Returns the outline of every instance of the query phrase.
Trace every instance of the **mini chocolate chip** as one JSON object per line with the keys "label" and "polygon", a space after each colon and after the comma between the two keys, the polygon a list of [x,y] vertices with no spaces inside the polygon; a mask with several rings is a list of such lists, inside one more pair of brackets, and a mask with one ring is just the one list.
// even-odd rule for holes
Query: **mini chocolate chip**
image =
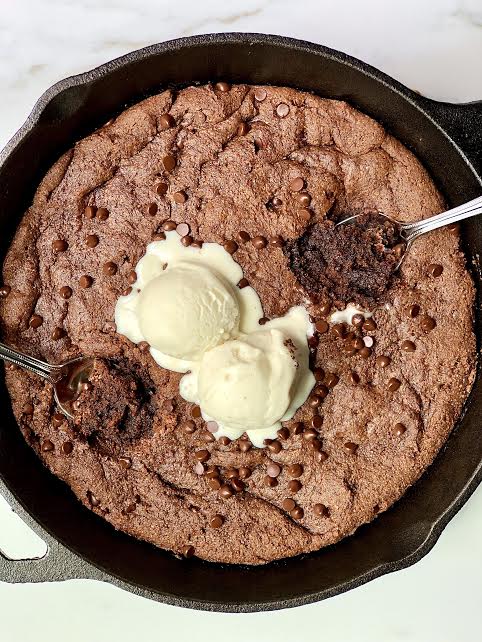
{"label": "mini chocolate chip", "polygon": [[[321,463],[325,462],[328,458],[329,457],[327,453],[325,451],[321,450],[320,451],[316,453],[316,460],[320,463]],[[314,442],[312,443],[316,443],[318,442]]]}
{"label": "mini chocolate chip", "polygon": [[302,519],[304,515],[304,512],[302,508],[298,506],[295,507],[295,508],[290,511],[290,516],[294,519]]}
{"label": "mini chocolate chip", "polygon": [[34,411],[34,407],[32,403],[27,403],[23,408],[23,414],[29,416],[33,415]]}
{"label": "mini chocolate chip", "polygon": [[311,201],[311,197],[308,193],[304,192],[299,192],[301,193],[297,194],[297,199],[300,204],[304,207],[308,207],[310,205]]}
{"label": "mini chocolate chip", "polygon": [[332,308],[332,304],[331,301],[326,301],[318,305],[317,310],[318,310],[318,314],[322,316],[326,316],[330,313]]}
{"label": "mini chocolate chip", "polygon": [[96,507],[100,505],[100,501],[91,491],[87,491],[87,496],[91,505],[94,507]]}
{"label": "mini chocolate chip", "polygon": [[184,557],[189,558],[193,556],[195,552],[195,550],[193,546],[189,545],[186,545],[181,549],[181,553]]}
{"label": "mini chocolate chip", "polygon": [[215,442],[215,438],[212,433],[211,433],[207,431],[203,431],[200,436],[203,441],[207,443],[210,443]]}
{"label": "mini chocolate chip", "polygon": [[65,252],[68,248],[68,244],[65,240],[61,239],[60,239],[53,241],[52,246],[54,252],[58,253]]}
{"label": "mini chocolate chip", "polygon": [[309,428],[305,430],[303,434],[303,438],[308,441],[312,441],[318,438],[318,432],[313,428]]}
{"label": "mini chocolate chip", "polygon": [[304,424],[301,422],[296,422],[294,426],[294,430],[293,431],[295,435],[298,435],[303,433],[304,429]]}
{"label": "mini chocolate chip", "polygon": [[365,359],[370,357],[372,353],[372,352],[371,348],[364,346],[358,353],[361,357]]}
{"label": "mini chocolate chip", "polygon": [[453,223],[449,225],[448,224],[447,229],[450,233],[455,235],[458,234],[458,233],[460,229],[460,224],[458,223]]}
{"label": "mini chocolate chip", "polygon": [[408,313],[411,318],[415,318],[419,315],[420,311],[420,307],[418,304],[415,304],[411,305],[408,311]]}
{"label": "mini chocolate chip", "polygon": [[57,341],[64,337],[65,336],[65,332],[63,328],[57,327],[56,327],[52,333],[52,340]]}
{"label": "mini chocolate chip", "polygon": [[162,162],[164,169],[168,172],[169,172],[173,171],[176,165],[176,158],[171,154],[167,154],[169,155],[164,156],[162,160]]}
{"label": "mini chocolate chip", "polygon": [[267,473],[269,477],[277,477],[280,475],[281,471],[281,466],[278,464],[274,462],[270,462],[267,467]]}
{"label": "mini chocolate chip", "polygon": [[266,317],[262,317],[264,318],[259,319],[258,323],[260,324],[258,325],[265,325],[270,319]]}
{"label": "mini chocolate chip", "polygon": [[323,380],[325,376],[325,373],[323,369],[318,367],[316,368],[314,368],[313,373],[316,381],[319,382]]}
{"label": "mini chocolate chip", "polygon": [[401,347],[402,351],[407,352],[414,352],[416,349],[416,345],[412,341],[406,340],[402,342]]}
{"label": "mini chocolate chip", "polygon": [[400,388],[401,384],[400,380],[396,378],[390,378],[389,382],[387,387],[390,392],[394,392],[398,390]]}
{"label": "mini chocolate chip", "polygon": [[200,406],[193,406],[193,408],[191,410],[191,416],[196,419],[201,417],[201,411],[199,407]]}
{"label": "mini chocolate chip", "polygon": [[426,332],[430,332],[432,330],[436,327],[436,321],[431,317],[427,315],[423,315],[421,319],[421,325],[422,329]]}
{"label": "mini chocolate chip", "polygon": [[201,249],[203,245],[203,241],[197,240],[196,240],[191,243],[191,247],[199,249]]}
{"label": "mini chocolate chip", "polygon": [[190,232],[190,226],[186,223],[181,223],[177,225],[176,230],[179,236],[183,237],[189,234]]}
{"label": "mini chocolate chip", "polygon": [[160,241],[165,240],[166,236],[165,236],[164,232],[156,232],[153,236],[153,240],[156,241]]}
{"label": "mini chocolate chip", "polygon": [[213,477],[208,479],[208,485],[211,489],[216,491],[220,489],[221,488],[221,484],[220,480],[216,477]]}
{"label": "mini chocolate chip", "polygon": [[303,208],[298,211],[298,214],[301,219],[302,220],[306,222],[310,221],[312,216],[312,211],[307,208]]}
{"label": "mini chocolate chip", "polygon": [[99,241],[99,240],[98,236],[94,235],[88,235],[86,239],[86,244],[90,249],[94,248],[98,245]]}
{"label": "mini chocolate chip", "polygon": [[245,488],[245,483],[241,480],[238,478],[233,478],[231,481],[232,488],[237,492],[242,492]]}
{"label": "mini chocolate chip", "polygon": [[335,387],[339,381],[339,377],[336,374],[332,373],[327,373],[325,380],[325,385],[330,389]]}
{"label": "mini chocolate chip", "polygon": [[356,454],[357,450],[358,450],[358,446],[356,443],[352,442],[346,442],[344,445],[347,450],[352,454]]}
{"label": "mini chocolate chip", "polygon": [[202,462],[206,462],[210,457],[210,454],[208,450],[202,449],[204,450],[196,451],[195,453],[195,457],[198,461]]}
{"label": "mini chocolate chip", "polygon": [[227,446],[231,443],[231,439],[230,438],[226,436],[222,436],[221,438],[220,436],[219,443],[223,446]]}
{"label": "mini chocolate chip", "polygon": [[322,384],[318,384],[315,388],[313,392],[318,396],[320,396],[324,400],[329,393],[329,390],[326,385]]}
{"label": "mini chocolate chip", "polygon": [[79,280],[79,285],[84,289],[90,288],[93,284],[93,280],[91,276],[87,275],[83,275]]}
{"label": "mini chocolate chip", "polygon": [[290,476],[294,478],[297,478],[301,476],[303,472],[303,468],[301,464],[293,464],[287,467],[287,471]]}
{"label": "mini chocolate chip", "polygon": [[56,428],[63,424],[65,420],[65,416],[61,413],[60,412],[56,412],[52,417],[52,425]]}
{"label": "mini chocolate chip", "polygon": [[127,457],[119,457],[118,461],[122,468],[123,468],[126,470],[130,468],[131,468],[132,462],[131,458]]}
{"label": "mini chocolate chip", "polygon": [[245,122],[241,122],[238,126],[237,131],[237,133],[239,136],[243,136],[247,134],[250,130],[250,126]]}
{"label": "mini chocolate chip", "polygon": [[313,408],[317,408],[321,405],[323,400],[319,396],[315,395],[313,395],[309,400],[309,405]]}
{"label": "mini chocolate chip", "polygon": [[73,450],[73,444],[71,441],[67,441],[63,443],[61,447],[62,452],[67,455],[71,454]]}
{"label": "mini chocolate chip", "polygon": [[282,446],[280,442],[276,440],[273,440],[267,447],[267,449],[271,452],[275,454],[277,454],[282,450]]}
{"label": "mini chocolate chip", "polygon": [[253,238],[252,241],[253,246],[257,249],[262,249],[266,247],[268,243],[267,239],[263,236],[260,235]]}
{"label": "mini chocolate chip", "polygon": [[158,206],[156,203],[152,203],[148,205],[147,210],[148,215],[153,216],[154,216],[157,214],[158,210]]}
{"label": "mini chocolate chip", "polygon": [[289,489],[291,493],[295,494],[302,488],[302,484],[299,480],[293,479],[295,480],[290,480],[288,483],[288,489]]}
{"label": "mini chocolate chip", "polygon": [[280,235],[277,235],[270,237],[269,241],[270,245],[277,247],[282,247],[283,245],[283,240],[281,236]]}
{"label": "mini chocolate chip", "polygon": [[351,324],[356,327],[361,327],[365,321],[365,318],[363,314],[357,313],[352,317],[351,322]]}
{"label": "mini chocolate chip", "polygon": [[240,242],[243,243],[247,243],[250,239],[251,238],[249,234],[247,232],[243,231],[239,231],[237,236]]}
{"label": "mini chocolate chip", "polygon": [[210,526],[215,529],[219,528],[223,525],[224,521],[224,519],[221,515],[217,514],[210,520]]}
{"label": "mini chocolate chip", "polygon": [[344,338],[346,334],[346,329],[345,325],[341,323],[338,323],[333,325],[331,330],[334,335],[340,338]]}
{"label": "mini chocolate chip", "polygon": [[388,366],[391,362],[391,358],[385,355],[381,355],[376,358],[376,364],[379,366],[384,368]]}
{"label": "mini chocolate chip", "polygon": [[289,512],[293,510],[295,508],[296,504],[294,500],[290,498],[285,498],[282,503],[282,507],[285,511]]}
{"label": "mini chocolate chip", "polygon": [[29,321],[29,325],[32,329],[36,329],[40,327],[43,323],[43,317],[37,314],[33,314],[35,315],[32,315]]}
{"label": "mini chocolate chip", "polygon": [[290,182],[289,187],[290,191],[294,192],[298,192],[302,190],[305,184],[304,179],[301,177],[296,177]]}
{"label": "mini chocolate chip", "polygon": [[319,415],[314,415],[311,420],[311,424],[312,428],[316,429],[320,429],[323,423],[323,420],[321,416]]}
{"label": "mini chocolate chip", "polygon": [[168,220],[169,221],[165,221],[162,225],[162,229],[167,232],[168,231],[172,231],[176,230],[177,226],[177,225],[174,221]]}
{"label": "mini chocolate chip", "polygon": [[290,437],[290,433],[288,429],[285,427],[283,427],[277,431],[278,438],[284,441],[288,439]]}
{"label": "mini chocolate chip", "polygon": [[315,335],[308,338],[307,342],[310,349],[315,350],[317,347],[319,343],[319,340],[317,336]]}
{"label": "mini chocolate chip", "polygon": [[366,332],[374,331],[377,329],[377,325],[375,321],[371,318],[367,318],[362,325],[363,330]]}
{"label": "mini chocolate chip", "polygon": [[192,236],[188,235],[181,237],[181,244],[186,247],[188,247],[192,244],[193,240]]}
{"label": "mini chocolate chip", "polygon": [[59,292],[61,297],[66,300],[70,299],[73,293],[72,289],[68,286],[64,286],[60,288]]}
{"label": "mini chocolate chip", "polygon": [[249,284],[248,280],[247,279],[243,277],[238,283],[237,286],[240,289],[242,289],[248,286]]}
{"label": "mini chocolate chip", "polygon": [[54,450],[54,446],[53,442],[47,439],[48,440],[43,441],[41,449],[44,452],[50,452]]}
{"label": "mini chocolate chip", "polygon": [[250,477],[252,472],[250,468],[245,466],[241,466],[243,467],[240,467],[238,472],[239,474],[239,478],[242,479],[246,479]]}
{"label": "mini chocolate chip", "polygon": [[102,221],[106,221],[109,217],[109,212],[106,208],[102,207],[101,207],[97,209],[96,216],[98,220]]}
{"label": "mini chocolate chip", "polygon": [[271,203],[272,207],[276,208],[280,208],[282,206],[283,202],[281,198],[277,197],[273,197],[271,200]]}
{"label": "mini chocolate chip", "polygon": [[329,328],[329,325],[325,320],[321,319],[315,324],[315,328],[318,333],[323,334],[327,332]]}
{"label": "mini chocolate chip", "polygon": [[224,82],[217,82],[215,85],[215,89],[222,93],[225,93],[230,91],[231,87],[228,83]]}
{"label": "mini chocolate chip", "polygon": [[227,252],[232,255],[236,252],[238,248],[238,244],[235,241],[231,240],[227,240],[223,245],[223,246],[226,251]]}
{"label": "mini chocolate chip", "polygon": [[188,197],[185,191],[178,191],[173,194],[173,199],[175,203],[179,204],[183,204],[187,201]]}
{"label": "mini chocolate chip", "polygon": [[238,470],[235,468],[228,468],[224,473],[224,477],[231,480],[232,479],[238,477]]}
{"label": "mini chocolate chip", "polygon": [[404,424],[400,423],[397,423],[394,427],[394,431],[396,436],[400,436],[404,434],[406,432],[406,428]]}
{"label": "mini chocolate chip", "polygon": [[278,480],[274,477],[268,475],[266,476],[265,476],[263,480],[265,485],[269,487],[274,487],[278,485]]}
{"label": "mini chocolate chip", "polygon": [[356,372],[352,371],[348,375],[350,383],[354,384],[352,385],[356,385],[360,382],[360,378],[359,376]]}
{"label": "mini chocolate chip", "polygon": [[220,496],[225,499],[232,497],[234,493],[232,487],[226,484],[224,484],[220,487],[219,492]]}
{"label": "mini chocolate chip", "polygon": [[84,214],[85,218],[90,220],[96,217],[97,208],[94,206],[86,206],[84,210]]}
{"label": "mini chocolate chip", "polygon": [[166,114],[162,114],[159,118],[159,126],[161,130],[165,130],[174,127],[175,123],[175,119],[168,113],[164,113]]}
{"label": "mini chocolate chip", "polygon": [[265,100],[267,96],[267,91],[263,88],[261,87],[254,90],[254,97],[256,101],[261,102]]}
{"label": "mini chocolate chip", "polygon": [[318,503],[313,506],[313,511],[317,516],[324,517],[328,517],[330,513],[329,514],[329,510],[324,504]]}
{"label": "mini chocolate chip", "polygon": [[276,114],[281,118],[282,118],[286,117],[289,113],[290,109],[288,105],[284,103],[280,103],[276,108]]}
{"label": "mini chocolate chip", "polygon": [[207,468],[205,473],[207,478],[210,478],[219,477],[220,473],[218,466],[210,464]]}
{"label": "mini chocolate chip", "polygon": [[[351,346],[354,350],[362,350],[365,345],[364,339],[360,338],[361,337],[357,337],[352,341]],[[372,338],[370,337],[365,337],[368,338]],[[369,347],[371,346],[366,346]]]}
{"label": "mini chocolate chip", "polygon": [[156,192],[159,196],[163,196],[167,194],[169,187],[168,183],[162,182],[157,184],[156,188]]}
{"label": "mini chocolate chip", "polygon": [[7,285],[2,285],[4,286],[0,287],[0,298],[5,298],[9,295],[11,291],[11,287]]}
{"label": "mini chocolate chip", "polygon": [[442,274],[443,270],[443,266],[439,264],[430,264],[428,267],[428,271],[431,276],[437,278],[435,277],[439,277]]}
{"label": "mini chocolate chip", "polygon": [[182,429],[185,433],[190,434],[194,433],[196,429],[196,425],[194,421],[190,420],[186,420],[182,425]]}
{"label": "mini chocolate chip", "polygon": [[248,452],[252,447],[252,444],[247,440],[240,440],[238,444],[239,450],[244,453],[244,452]]}
{"label": "mini chocolate chip", "polygon": [[103,269],[104,274],[108,276],[113,276],[116,274],[118,269],[117,265],[113,262],[108,262],[104,264]]}

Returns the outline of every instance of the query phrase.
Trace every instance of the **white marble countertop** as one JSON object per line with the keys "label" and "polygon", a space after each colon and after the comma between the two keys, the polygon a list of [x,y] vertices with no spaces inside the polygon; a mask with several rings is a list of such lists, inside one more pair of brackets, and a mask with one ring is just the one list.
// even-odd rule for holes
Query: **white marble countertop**
{"label": "white marble countertop", "polygon": [[[101,0],[2,0],[0,8],[0,147],[23,122],[40,93],[57,80],[95,66],[127,52],[155,42],[186,35],[222,31],[249,31],[284,34],[321,43],[359,57],[432,98],[456,102],[482,100],[482,0],[406,0],[397,3],[384,0],[304,0],[296,2],[287,0]],[[482,638],[482,608],[482,486],[449,525],[431,553],[413,567],[379,579],[349,593],[318,604],[287,611],[242,616],[191,612],[154,603],[101,583],[83,581],[38,585],[0,585],[0,641],[5,642],[88,642],[168,639],[206,641],[220,636],[234,642],[250,639],[276,642],[323,639],[332,642],[471,642]],[[38,552],[42,547],[0,500],[0,548],[19,556]]]}

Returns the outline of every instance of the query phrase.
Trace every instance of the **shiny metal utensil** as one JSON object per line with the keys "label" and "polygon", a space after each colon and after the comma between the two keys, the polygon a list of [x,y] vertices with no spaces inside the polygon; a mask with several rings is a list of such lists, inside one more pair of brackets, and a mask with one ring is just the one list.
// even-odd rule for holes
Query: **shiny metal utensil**
{"label": "shiny metal utensil", "polygon": [[7,362],[12,363],[24,369],[31,371],[51,383],[54,389],[54,397],[61,412],[71,419],[73,415],[73,409],[72,405],[82,389],[82,384],[87,382],[93,366],[93,359],[80,357],[58,365],[52,365],[22,353],[0,342],[0,358]]}
{"label": "shiny metal utensil", "polygon": [[[442,213],[417,222],[407,223],[398,221],[386,215],[382,212],[378,212],[378,214],[398,226],[400,236],[405,244],[405,248],[394,270],[399,268],[407,253],[409,248],[414,240],[421,235],[447,225],[478,215],[482,213],[482,195],[470,201]],[[336,227],[348,224],[363,215],[361,213],[347,218],[337,223]]]}

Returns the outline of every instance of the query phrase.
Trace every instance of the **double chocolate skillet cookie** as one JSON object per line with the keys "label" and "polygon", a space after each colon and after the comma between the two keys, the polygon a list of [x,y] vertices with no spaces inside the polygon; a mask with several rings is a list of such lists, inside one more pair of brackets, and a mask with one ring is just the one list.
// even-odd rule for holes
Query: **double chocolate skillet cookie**
{"label": "double chocolate skillet cookie", "polygon": [[[430,464],[454,426],[475,377],[475,342],[471,324],[474,289],[461,252],[457,225],[417,239],[395,279],[385,278],[383,269],[364,281],[352,275],[361,258],[353,253],[355,242],[329,246],[334,221],[346,213],[382,211],[401,220],[417,220],[441,212],[445,205],[425,170],[411,153],[373,120],[344,103],[286,88],[220,84],[167,91],[142,101],[77,144],[52,167],[40,185],[16,233],[4,264],[0,303],[2,341],[54,363],[83,354],[98,357],[90,383],[81,394],[75,419],[68,420],[56,410],[50,385],[14,367],[7,368],[6,378],[16,418],[26,440],[53,473],[65,481],[83,504],[122,531],[178,554],[217,562],[259,564],[312,551],[340,540],[393,504]],[[198,407],[179,395],[180,374],[158,366],[145,343],[134,344],[118,332],[113,320],[116,303],[137,281],[135,269],[150,243],[175,230],[185,247],[200,248],[204,242],[220,243],[241,267],[244,276],[238,287],[253,286],[264,306],[260,326],[298,305],[306,307],[316,332],[307,340],[316,383],[307,400],[261,449],[246,438],[218,438]],[[350,302],[372,312],[371,317],[359,312],[335,322],[332,315]]]}

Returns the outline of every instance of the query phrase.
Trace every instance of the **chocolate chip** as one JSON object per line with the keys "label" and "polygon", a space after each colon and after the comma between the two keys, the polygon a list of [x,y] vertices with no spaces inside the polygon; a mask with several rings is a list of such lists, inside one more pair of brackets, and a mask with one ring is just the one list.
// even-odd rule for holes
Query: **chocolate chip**
{"label": "chocolate chip", "polygon": [[201,417],[201,411],[199,407],[200,406],[194,406],[191,410],[191,416],[196,419]]}
{"label": "chocolate chip", "polygon": [[122,468],[126,470],[132,467],[132,460],[128,457],[119,457],[118,461]]}
{"label": "chocolate chip", "polygon": [[108,276],[113,276],[116,274],[118,269],[117,265],[113,262],[108,262],[104,264],[103,269],[104,274]]}
{"label": "chocolate chip", "polygon": [[221,93],[225,93],[230,91],[231,87],[228,83],[224,82],[217,82],[215,85],[215,89],[221,92]]}
{"label": "chocolate chip", "polygon": [[290,182],[289,187],[290,191],[294,192],[298,192],[302,190],[304,188],[305,184],[304,179],[301,177],[296,177]]}
{"label": "chocolate chip", "polygon": [[56,327],[52,333],[52,340],[57,341],[64,337],[65,336],[65,332],[63,328],[57,327]]}
{"label": "chocolate chip", "polygon": [[235,478],[238,477],[238,470],[235,468],[229,468],[224,472],[224,476],[226,479],[230,479],[230,480]]}
{"label": "chocolate chip", "polygon": [[317,347],[319,343],[319,341],[318,336],[315,335],[308,338],[307,342],[310,349],[315,350]]}
{"label": "chocolate chip", "polygon": [[67,455],[71,454],[73,450],[73,444],[71,441],[67,441],[63,443],[61,447],[62,452]]}
{"label": "chocolate chip", "polygon": [[60,239],[53,241],[52,246],[54,252],[58,253],[65,252],[68,248],[68,244],[65,240],[61,239]]}
{"label": "chocolate chip", "polygon": [[296,494],[302,487],[302,483],[298,480],[292,480],[288,482],[288,489],[289,489],[291,493]]}
{"label": "chocolate chip", "polygon": [[305,430],[303,434],[303,438],[308,441],[312,441],[318,438],[318,432],[313,428],[309,428]]}
{"label": "chocolate chip", "polygon": [[351,320],[351,324],[356,327],[361,327],[365,321],[365,317],[361,314],[360,313],[356,313],[352,318]]}
{"label": "chocolate chip", "polygon": [[347,450],[352,454],[356,454],[357,450],[358,450],[358,446],[356,443],[352,442],[346,442],[344,445]]}
{"label": "chocolate chip", "polygon": [[[357,337],[348,345],[351,345],[354,350],[362,350],[365,345],[364,339],[360,338],[361,337]],[[367,338],[372,338],[370,337],[364,337]],[[373,346],[373,341],[372,344]],[[371,346],[366,346],[369,347]]]}
{"label": "chocolate chip", "polygon": [[460,229],[460,224],[458,223],[453,223],[449,225],[448,224],[447,229],[450,233],[455,235],[458,234],[458,233]]}
{"label": "chocolate chip", "polygon": [[194,421],[190,420],[188,420],[183,423],[181,427],[182,429],[185,433],[190,434],[194,433],[196,429],[196,425]]}
{"label": "chocolate chip", "polygon": [[29,416],[33,415],[34,411],[34,407],[32,403],[27,403],[23,408],[22,412],[24,413],[22,414]]}
{"label": "chocolate chip", "polygon": [[299,192],[301,193],[297,194],[297,199],[300,204],[304,207],[308,207],[310,205],[311,201],[311,197],[308,193],[304,192]]}
{"label": "chocolate chip", "polygon": [[290,512],[290,516],[294,519],[302,519],[304,515],[304,512],[302,508],[298,506],[297,506],[292,510]]}
{"label": "chocolate chip", "polygon": [[215,529],[219,528],[223,525],[224,521],[224,519],[221,515],[217,514],[210,520],[210,526]]}
{"label": "chocolate chip", "polygon": [[287,498],[283,500],[282,505],[283,509],[288,512],[292,511],[295,508],[296,504],[294,500],[290,498]]}
{"label": "chocolate chip", "polygon": [[91,276],[87,275],[83,275],[79,280],[79,285],[84,289],[90,288],[93,284],[93,280]]}
{"label": "chocolate chip", "polygon": [[98,220],[102,221],[106,221],[109,217],[109,212],[106,208],[102,207],[101,207],[97,209],[96,216]]}
{"label": "chocolate chip", "polygon": [[36,329],[40,327],[43,323],[43,317],[37,314],[33,314],[35,315],[32,315],[29,321],[29,325],[32,329]]}
{"label": "chocolate chip", "polygon": [[397,423],[394,427],[394,431],[396,436],[400,436],[404,434],[406,432],[406,428],[404,424],[400,423]]}
{"label": "chocolate chip", "polygon": [[350,383],[354,384],[352,385],[356,385],[360,382],[360,378],[359,376],[356,372],[352,371],[353,372],[350,372],[348,376]]}
{"label": "chocolate chip", "polygon": [[283,203],[282,199],[278,197],[274,197],[271,199],[271,203],[272,207],[276,209],[281,207]]}
{"label": "chocolate chip", "polygon": [[243,231],[239,231],[237,236],[240,242],[243,243],[247,243],[250,239],[251,238],[249,234],[247,232]]}
{"label": "chocolate chip", "polygon": [[246,479],[250,477],[252,472],[251,469],[245,466],[241,466],[243,467],[240,467],[238,472],[239,474],[239,478],[242,479]]}
{"label": "chocolate chip", "polygon": [[59,292],[61,297],[66,300],[70,299],[73,293],[72,289],[68,286],[64,286],[60,288]]}
{"label": "chocolate chip", "polygon": [[263,102],[266,98],[267,96],[267,92],[264,88],[260,87],[261,88],[257,88],[254,92],[254,96],[255,100],[259,102]]}
{"label": "chocolate chip", "polygon": [[404,341],[403,341],[401,345],[401,349],[405,352],[414,352],[416,349],[416,345],[412,341],[406,340]]}
{"label": "chocolate chip", "polygon": [[136,503],[131,503],[126,507],[125,512],[129,514],[130,513],[134,512],[136,509]]}
{"label": "chocolate chip", "polygon": [[45,452],[50,452],[54,450],[54,445],[51,440],[46,439],[48,440],[43,441],[41,448],[42,451]]}
{"label": "chocolate chip", "polygon": [[188,235],[181,237],[181,244],[186,247],[188,247],[192,244],[193,240],[192,236]]}
{"label": "chocolate chip", "polygon": [[234,493],[232,487],[226,484],[224,484],[220,487],[219,492],[220,496],[225,499],[232,497]]}
{"label": "chocolate chip", "polygon": [[[173,199],[175,203],[179,204],[183,204],[187,201],[188,197],[185,191],[178,191],[173,194]],[[182,237],[185,234],[181,234]]]}
{"label": "chocolate chip", "polygon": [[152,203],[148,205],[147,210],[148,215],[153,216],[155,216],[156,215],[158,211],[158,207],[156,203]]}
{"label": "chocolate chip", "polygon": [[314,395],[309,399],[309,403],[312,408],[318,408],[322,403],[322,398],[316,395]]}
{"label": "chocolate chip", "polygon": [[312,428],[316,429],[320,429],[322,426],[323,422],[323,418],[319,415],[314,415],[311,420],[311,424]]}
{"label": "chocolate chip", "polygon": [[93,507],[96,507],[100,505],[100,500],[97,498],[95,496],[91,491],[87,491],[87,496],[90,503]]}
{"label": "chocolate chip", "polygon": [[163,182],[160,183],[156,185],[156,192],[159,196],[163,196],[166,194],[167,194],[169,186],[167,183]]}
{"label": "chocolate chip", "polygon": [[280,442],[276,440],[273,440],[267,447],[267,449],[271,452],[275,454],[277,454],[282,450],[282,446]]}
{"label": "chocolate chip", "polygon": [[281,466],[278,464],[274,462],[270,462],[267,466],[267,472],[268,476],[274,478],[279,476],[281,472]]}
{"label": "chocolate chip", "polygon": [[277,434],[278,438],[284,441],[288,439],[290,437],[290,433],[288,429],[285,427],[283,427],[277,431]]}
{"label": "chocolate chip", "polygon": [[57,428],[64,423],[65,419],[65,417],[62,413],[58,412],[56,412],[52,417],[52,424],[54,428]]}
{"label": "chocolate chip", "polygon": [[199,249],[201,249],[203,245],[203,241],[197,240],[193,241],[192,240],[191,247]]}
{"label": "chocolate chip", "polygon": [[265,476],[263,480],[265,485],[269,487],[274,487],[278,485],[278,480],[274,477],[268,475],[266,476]]}
{"label": "chocolate chip", "polygon": [[281,118],[282,118],[286,117],[289,113],[290,109],[288,105],[284,103],[280,103],[276,108],[276,114]]}
{"label": "chocolate chip", "polygon": [[442,274],[443,270],[443,266],[439,264],[430,264],[428,267],[428,271],[431,276],[437,278],[435,277],[439,277]]}
{"label": "chocolate chip", "polygon": [[[323,463],[324,462],[328,459],[328,455],[325,451],[321,450],[320,451],[316,453],[316,459],[319,463]],[[314,442],[312,443],[316,443],[318,442]]]}
{"label": "chocolate chip", "polygon": [[385,355],[381,355],[376,358],[376,364],[379,366],[384,368],[388,366],[391,362],[391,358]]}
{"label": "chocolate chip", "polygon": [[181,549],[181,553],[184,557],[189,558],[190,558],[194,555],[195,551],[194,547],[190,545],[186,545]]}
{"label": "chocolate chip", "polygon": [[226,436],[222,436],[221,438],[220,436],[219,443],[223,446],[227,446],[231,443],[231,439],[230,438]]}
{"label": "chocolate chip", "polygon": [[84,210],[84,214],[85,218],[89,220],[93,219],[96,215],[97,209],[95,206],[86,206]]}
{"label": "chocolate chip", "polygon": [[173,116],[167,113],[163,114],[159,117],[159,126],[161,130],[165,130],[174,127],[175,123],[175,120]]}
{"label": "chocolate chip", "polygon": [[282,247],[283,245],[283,240],[281,236],[280,235],[277,235],[270,237],[269,241],[270,245],[277,247]]}
{"label": "chocolate chip", "polygon": [[361,357],[365,359],[370,357],[372,353],[372,352],[371,348],[364,346],[358,353]]}
{"label": "chocolate chip", "polygon": [[252,447],[252,444],[247,440],[240,440],[238,444],[238,447],[240,451],[244,453],[249,451]]}
{"label": "chocolate chip", "polygon": [[208,450],[203,449],[203,450],[196,451],[194,454],[196,459],[200,462],[205,462],[210,458],[210,454]]}
{"label": "chocolate chip", "polygon": [[253,246],[258,249],[262,249],[266,247],[268,243],[266,238],[263,236],[261,236],[260,235],[253,238],[252,241]]}
{"label": "chocolate chip", "polygon": [[304,424],[301,422],[296,422],[294,426],[294,434],[297,435],[302,434],[304,430]]}
{"label": "chocolate chip", "polygon": [[207,468],[205,473],[206,477],[210,478],[219,477],[220,473],[218,466],[210,464]]}
{"label": "chocolate chip", "polygon": [[0,287],[0,298],[5,298],[9,295],[11,291],[11,287],[7,285],[2,285],[4,286]]}
{"label": "chocolate chip", "polygon": [[245,122],[241,122],[238,126],[237,131],[237,133],[239,136],[243,136],[247,134],[250,130],[250,126]]}
{"label": "chocolate chip", "polygon": [[238,245],[235,241],[231,240],[229,240],[225,242],[223,246],[226,251],[231,255],[235,253],[238,249]]}
{"label": "chocolate chip", "polygon": [[366,332],[374,331],[377,329],[377,325],[375,321],[371,318],[367,319],[366,319],[362,325],[363,330]]}
{"label": "chocolate chip", "polygon": [[298,211],[298,215],[301,219],[301,220],[306,222],[310,221],[312,216],[312,211],[307,208],[303,208]]}
{"label": "chocolate chip", "polygon": [[289,466],[288,466],[286,470],[291,477],[296,478],[301,476],[303,472],[303,468],[301,464],[293,464]]}
{"label": "chocolate chip", "polygon": [[315,328],[318,333],[323,334],[327,332],[329,328],[329,325],[325,320],[321,319],[315,324]]}
{"label": "chocolate chip", "polygon": [[248,286],[249,284],[248,280],[247,279],[243,277],[238,283],[237,286],[240,289],[242,289]]}
{"label": "chocolate chip", "polygon": [[238,478],[233,478],[231,481],[232,488],[237,492],[241,492],[245,489],[245,485],[243,481]]}
{"label": "chocolate chip", "polygon": [[169,155],[164,156],[162,160],[162,162],[164,169],[168,172],[169,172],[173,171],[176,166],[176,158],[171,154],[167,154]]}
{"label": "chocolate chip", "polygon": [[265,325],[270,319],[266,317],[262,317],[264,318],[259,319],[258,323],[260,324],[258,325]]}
{"label": "chocolate chip", "polygon": [[428,333],[436,327],[436,321],[431,317],[427,315],[423,315],[421,319],[421,326],[424,331]]}
{"label": "chocolate chip", "polygon": [[314,390],[314,394],[321,397],[324,400],[329,393],[329,390],[326,385],[322,384],[318,384]]}
{"label": "chocolate chip", "polygon": [[328,517],[330,513],[329,514],[329,510],[324,504],[318,503],[313,506],[313,511],[317,516],[324,517]]}
{"label": "chocolate chip", "polygon": [[390,378],[390,379],[388,383],[388,389],[390,392],[394,392],[398,390],[400,388],[401,384],[400,380],[396,378]]}
{"label": "chocolate chip", "polygon": [[346,335],[346,329],[345,325],[341,323],[337,323],[332,326],[332,330],[331,330],[334,335],[340,338],[344,338]]}
{"label": "chocolate chip", "polygon": [[165,240],[166,237],[164,233],[162,232],[158,232],[153,235],[153,240],[156,241],[161,241]]}
{"label": "chocolate chip", "polygon": [[411,318],[415,318],[419,315],[420,311],[420,307],[418,304],[415,304],[411,305],[408,311],[408,313]]}
{"label": "chocolate chip", "polygon": [[219,479],[215,477],[208,479],[208,484],[211,489],[217,491],[215,490],[219,490],[221,487],[221,483]]}
{"label": "chocolate chip", "polygon": [[316,368],[314,368],[313,373],[316,381],[319,382],[323,380],[325,376],[325,373],[323,369],[318,367]]}
{"label": "chocolate chip", "polygon": [[99,240],[98,236],[94,235],[88,235],[86,239],[86,244],[90,249],[94,248],[98,245],[99,241]]}
{"label": "chocolate chip", "polygon": [[339,381],[339,377],[336,374],[332,373],[327,373],[325,380],[325,385],[329,388],[331,389],[335,387]]}
{"label": "chocolate chip", "polygon": [[174,221],[168,220],[163,223],[162,227],[164,231],[173,231],[177,229],[177,225]]}

